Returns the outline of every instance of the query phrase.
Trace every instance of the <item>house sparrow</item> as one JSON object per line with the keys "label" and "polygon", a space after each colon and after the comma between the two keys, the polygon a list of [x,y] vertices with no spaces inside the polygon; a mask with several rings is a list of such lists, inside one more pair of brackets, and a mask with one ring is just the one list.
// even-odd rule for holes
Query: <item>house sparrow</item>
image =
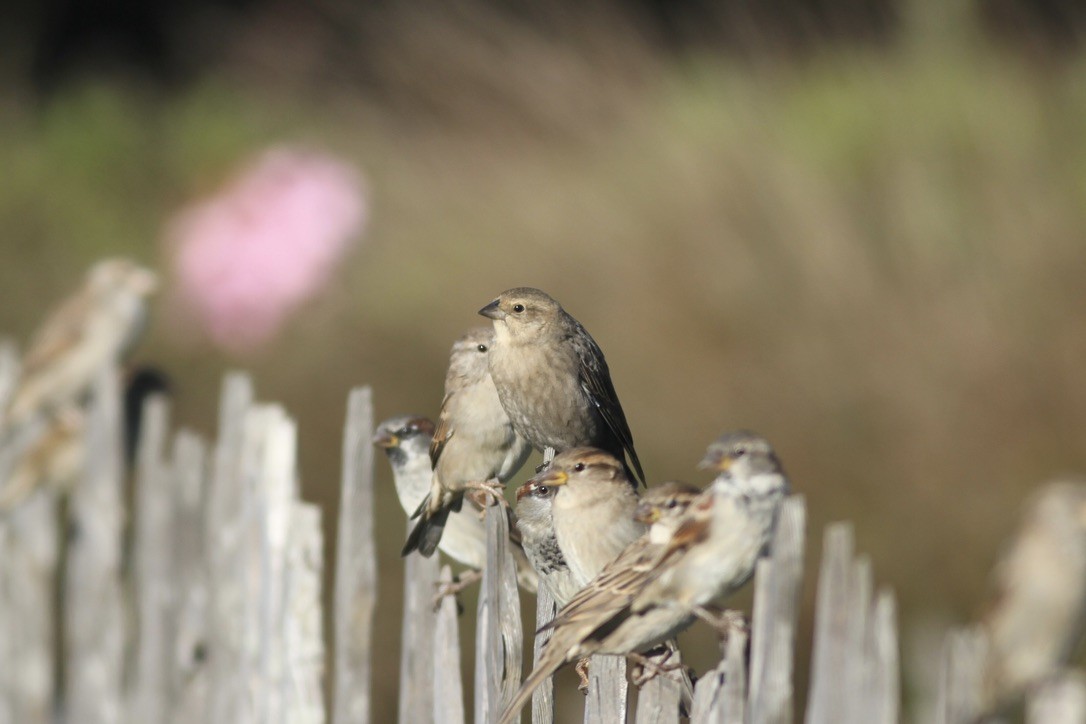
{"label": "house sparrow", "polygon": [[465,493],[469,488],[490,489],[486,482],[496,478],[503,485],[521,468],[531,451],[528,441],[516,433],[503,407],[489,370],[488,357],[494,333],[488,328],[475,328],[457,340],[452,347],[439,419],[429,450],[433,471],[429,492],[411,516],[419,521],[408,537],[402,551],[403,556],[417,549],[424,556],[431,556],[438,545],[450,513],[461,509]]}
{"label": "house sparrow", "polygon": [[644,474],[634,447],[632,436],[612,382],[604,355],[589,333],[552,298],[540,290],[529,288],[515,288],[504,292],[480,310],[480,314],[493,320],[495,336],[489,357],[490,370],[501,401],[515,429],[539,450],[549,447],[561,452],[576,447],[592,446],[607,451],[623,462],[629,479],[644,481]]}
{"label": "house sparrow", "polygon": [[[634,515],[642,524],[651,525],[647,533],[631,543],[586,586],[577,593],[540,632],[550,630],[552,634],[542,651],[536,667],[526,679],[503,714],[500,722],[511,722],[538,686],[564,664],[596,654],[626,655],[637,654],[666,641],[674,651],[673,636],[693,622],[694,614],[679,609],[658,608],[644,614],[633,614],[630,609],[631,601],[666,551],[669,539],[683,519],[688,507],[702,491],[682,483],[670,482],[650,489],[637,506]],[[687,704],[692,697],[692,685],[685,676]],[[637,656],[648,665],[648,658]]]}
{"label": "house sparrow", "polygon": [[156,274],[127,259],[117,258],[100,261],[89,270],[81,290],[54,311],[34,337],[23,360],[20,378],[5,415],[3,425],[8,432],[19,429],[35,416],[79,400],[87,391],[97,373],[109,362],[118,361],[135,345],[145,326],[147,297],[158,287]]}
{"label": "house sparrow", "polygon": [[564,606],[579,589],[560,549],[554,531],[552,506],[557,487],[538,486],[530,481],[516,490],[516,523],[528,562],[538,576],[541,586],[546,587],[558,608]]}
{"label": "house sparrow", "polygon": [[[78,404],[69,403],[51,414],[40,432],[19,455],[10,473],[0,489],[0,513],[13,509],[41,487],[63,494],[68,494],[79,481],[85,469],[86,457],[86,413]],[[135,369],[127,375],[124,393],[124,468],[130,472],[135,466],[136,448],[142,424],[143,403],[153,394],[170,392],[169,377],[154,368],[144,366]]]}
{"label": "house sparrow", "polygon": [[533,479],[535,487],[556,488],[552,505],[554,531],[558,546],[569,567],[575,586],[582,588],[646,530],[645,524],[634,519],[633,515],[638,503],[637,494],[627,475],[622,461],[601,449],[578,447],[557,454],[547,470]]}
{"label": "house sparrow", "polygon": [[985,674],[985,698],[989,709],[1009,705],[1030,688],[1058,671],[1068,660],[1080,639],[1086,610],[1086,480],[1073,478],[1056,481],[1042,489],[1030,503],[1017,536],[994,570],[994,596],[981,620],[989,645]]}
{"label": "house sparrow", "polygon": [[[425,417],[409,415],[391,418],[380,423],[375,430],[373,443],[384,450],[392,468],[395,488],[402,508],[407,515],[417,509],[430,490],[432,476],[429,449],[435,427],[433,422]],[[455,561],[478,572],[486,565],[486,536],[485,521],[478,515],[479,509],[471,505],[459,511],[450,513],[438,548]],[[535,572],[530,567],[518,540],[514,538],[513,553],[517,564],[518,582],[526,591],[535,592],[537,583]],[[512,523],[509,530],[515,530]]]}
{"label": "house sparrow", "polygon": [[745,431],[724,434],[711,444],[701,466],[718,473],[711,486],[692,503],[688,512],[670,539],[653,576],[637,594],[631,606],[634,613],[646,613],[658,607],[676,608],[692,613],[719,626],[719,621],[708,611],[707,606],[718,604],[744,585],[753,575],[757,561],[766,553],[774,532],[780,508],[791,487],[774,450],[763,437]]}

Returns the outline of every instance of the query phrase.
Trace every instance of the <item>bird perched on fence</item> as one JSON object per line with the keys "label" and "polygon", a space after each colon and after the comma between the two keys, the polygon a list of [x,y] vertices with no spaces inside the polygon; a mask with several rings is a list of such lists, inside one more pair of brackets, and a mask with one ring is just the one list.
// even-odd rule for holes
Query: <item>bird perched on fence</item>
{"label": "bird perched on fence", "polygon": [[33,338],[23,359],[19,381],[4,416],[3,427],[6,434],[19,428],[37,416],[77,401],[86,393],[98,372],[108,363],[119,361],[138,341],[146,322],[148,297],[157,287],[157,275],[127,258],[101,260],[90,269],[80,290],[61,305],[50,315]]}
{"label": "bird perched on fence", "polygon": [[[419,416],[408,415],[391,418],[380,423],[375,430],[374,444],[384,450],[391,466],[398,499],[405,513],[409,515],[417,509],[430,490],[432,473],[429,450],[435,426],[430,419]],[[474,504],[449,514],[438,548],[455,561],[476,571],[481,570],[486,563],[486,534],[485,523]],[[529,564],[518,541],[515,537],[512,548],[517,567],[518,582],[526,591],[535,592],[537,584],[536,575]]]}
{"label": "bird perched on fence", "polygon": [[993,574],[994,595],[981,621],[982,630],[987,634],[989,646],[985,670],[985,707],[992,710],[1010,705],[1030,688],[1054,674],[1068,661],[1081,638],[1086,615],[1086,480],[1073,478],[1056,481],[1040,491],[1030,503],[1017,536],[997,565]]}
{"label": "bird perched on fence", "polygon": [[[0,489],[0,513],[8,512],[19,505],[38,489],[48,489],[63,495],[69,493],[78,482],[85,469],[86,461],[87,414],[83,407],[74,403],[68,403],[51,414],[41,430],[15,460],[14,465]],[[126,374],[124,394],[124,465],[126,470],[132,470],[135,463],[135,450],[142,424],[143,404],[150,395],[170,392],[170,382],[167,375],[154,367],[140,366]]]}
{"label": "bird perched on fence", "polygon": [[[590,582],[564,605],[553,620],[539,631],[551,630],[552,634],[542,651],[538,662],[502,715],[501,722],[511,722],[538,686],[564,664],[596,654],[631,655],[654,668],[661,668],[638,654],[666,641],[673,647],[672,637],[693,622],[695,615],[682,609],[658,608],[645,614],[634,615],[629,608],[633,598],[667,551],[670,538],[683,519],[689,506],[702,491],[678,482],[670,482],[649,489],[636,508],[634,516],[640,523],[650,525],[649,531],[631,543]],[[692,683],[683,675],[687,704],[692,697]]]}
{"label": "bird perched on fence", "polygon": [[575,579],[558,545],[553,522],[553,500],[558,488],[527,482],[516,491],[516,523],[527,560],[532,568],[538,575],[539,585],[546,588],[558,608],[564,606],[580,588]]}
{"label": "bird perched on fence", "polygon": [[634,447],[633,439],[601,349],[581,324],[564,310],[558,302],[539,289],[516,288],[505,291],[478,312],[493,321],[495,337],[489,358],[490,370],[501,401],[515,429],[539,450],[549,447],[561,452],[570,448],[588,446],[601,448],[626,464],[630,479],[644,481],[644,474]]}
{"label": "bird perched on fence", "polygon": [[630,544],[645,532],[646,526],[632,517],[638,504],[638,497],[621,461],[609,453],[599,449],[581,447],[567,450],[556,455],[550,466],[532,480],[535,487],[556,488],[552,504],[552,515],[556,541],[571,573],[574,584],[579,590],[592,579]]}
{"label": "bird perched on fence", "polygon": [[700,466],[718,472],[713,484],[690,506],[689,512],[670,539],[667,551],[630,606],[634,614],[644,614],[658,607],[680,608],[719,626],[728,622],[713,615],[708,607],[717,605],[745,584],[753,576],[757,561],[767,553],[777,522],[781,506],[791,487],[771,443],[755,433],[740,431],[723,434],[710,445]]}
{"label": "bird perched on fence", "polygon": [[531,451],[528,441],[516,432],[500,400],[489,370],[488,358],[494,334],[489,328],[475,328],[453,343],[445,384],[445,391],[438,422],[429,450],[433,471],[429,492],[411,515],[419,520],[408,537],[402,551],[403,556],[417,549],[424,556],[432,555],[442,537],[449,513],[461,510],[465,493],[470,489],[495,490],[486,482],[496,478],[503,485],[521,468]]}

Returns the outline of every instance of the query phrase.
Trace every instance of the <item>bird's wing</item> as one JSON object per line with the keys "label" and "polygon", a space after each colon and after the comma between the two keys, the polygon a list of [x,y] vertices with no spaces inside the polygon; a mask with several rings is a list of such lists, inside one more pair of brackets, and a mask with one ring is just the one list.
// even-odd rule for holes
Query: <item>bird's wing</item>
{"label": "bird's wing", "polygon": [[79,343],[83,337],[88,308],[92,301],[86,293],[79,293],[62,303],[44,322],[32,339],[22,362],[22,374],[25,378],[39,371]]}
{"label": "bird's wing", "polygon": [[540,631],[565,626],[583,625],[588,632],[593,631],[623,611],[651,575],[655,565],[664,550],[662,546],[652,544],[644,536],[631,544],[591,582],[577,593],[556,615],[554,619],[542,627]]}
{"label": "bird's wing", "polygon": [[444,396],[435,431],[429,448],[429,452],[432,466],[436,469],[437,463],[445,446],[454,433],[454,430],[449,419],[451,415],[449,407],[454,395],[451,393]]}
{"label": "bird's wing", "polygon": [[599,412],[611,432],[629,458],[638,479],[641,483],[645,482],[644,473],[635,450],[631,432],[612,382],[604,355],[596,343],[578,323],[579,328],[573,336],[579,359],[579,374],[582,389]]}

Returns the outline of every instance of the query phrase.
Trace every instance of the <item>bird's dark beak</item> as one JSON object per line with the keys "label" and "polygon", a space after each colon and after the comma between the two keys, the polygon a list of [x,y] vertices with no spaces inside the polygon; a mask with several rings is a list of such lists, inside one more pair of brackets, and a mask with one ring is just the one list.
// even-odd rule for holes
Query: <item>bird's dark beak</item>
{"label": "bird's dark beak", "polygon": [[373,438],[373,443],[376,447],[388,449],[389,448],[397,447],[400,441],[398,437],[391,433],[387,432],[381,432]]}
{"label": "bird's dark beak", "polygon": [[649,526],[659,520],[660,516],[660,511],[656,506],[646,503],[640,503],[637,507],[633,516],[633,519]]}
{"label": "bird's dark beak", "polygon": [[530,481],[517,488],[515,492],[515,498],[518,503],[522,498],[530,493],[533,486],[532,482]]}
{"label": "bird's dark beak", "polygon": [[733,461],[732,458],[719,451],[714,450],[707,453],[698,466],[700,469],[721,472],[726,472],[730,467]]}
{"label": "bird's dark beak", "polygon": [[498,320],[506,318],[506,313],[500,309],[500,299],[496,299],[479,310],[478,314],[493,320]]}

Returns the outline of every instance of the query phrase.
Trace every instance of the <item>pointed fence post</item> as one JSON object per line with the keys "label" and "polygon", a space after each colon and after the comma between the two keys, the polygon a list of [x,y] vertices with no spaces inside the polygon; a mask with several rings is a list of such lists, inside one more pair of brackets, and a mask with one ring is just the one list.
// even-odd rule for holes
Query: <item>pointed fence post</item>
{"label": "pointed fence post", "polygon": [[173,600],[179,594],[173,557],[175,543],[173,481],[164,458],[169,420],[169,401],[164,395],[155,395],[145,400],[137,452],[134,534],[132,540],[132,556],[134,563],[134,601],[138,616],[134,639],[135,646],[134,679],[129,696],[129,718],[133,721],[164,720],[172,709],[170,685],[171,645],[176,637]]}
{"label": "pointed fence post", "polygon": [[802,582],[805,527],[805,503],[801,496],[793,496],[784,501],[771,545],[770,557],[759,562],[755,582],[749,708],[751,721],[769,724],[790,724],[792,720],[794,655],[800,593]]}
{"label": "pointed fence post", "polygon": [[[533,692],[532,701],[532,724],[553,724],[555,713],[554,686],[553,677],[549,677]],[[548,590],[541,583],[538,588],[536,599],[536,616],[535,631],[538,632],[541,627],[553,620],[556,612],[556,604]],[[535,633],[533,637],[533,667],[538,663],[543,647],[551,635],[550,631]]]}
{"label": "pointed fence post", "polygon": [[121,581],[121,558],[124,517],[122,492],[121,413],[118,375],[111,366],[98,373],[93,389],[86,429],[87,447],[85,477],[72,493],[69,509],[70,528],[74,533],[68,547],[64,596],[67,601],[79,603],[65,607],[65,638],[68,648],[65,712],[68,721],[83,724],[113,724],[123,717],[122,687],[125,632],[123,597]]}
{"label": "pointed fence post", "polygon": [[492,501],[485,509],[487,559],[482,578],[477,623],[476,688],[475,722],[496,721],[504,707],[513,697],[521,681],[523,636],[521,628],[519,595],[515,565],[510,548],[509,519],[505,506]]}
{"label": "pointed fence post", "polygon": [[335,591],[335,680],[333,722],[337,724],[368,724],[372,716],[371,683],[373,618],[377,597],[377,570],[374,534],[373,449],[373,419],[372,394],[369,386],[352,390],[349,397],[343,448],[343,479],[338,530]]}
{"label": "pointed fence post", "polygon": [[[433,694],[436,681],[433,677],[434,629],[436,620],[435,603],[438,579],[438,554],[426,558],[416,551],[404,558],[404,597],[402,621],[398,721],[402,724],[425,721],[433,710]],[[408,521],[408,534],[414,526],[415,521]]]}
{"label": "pointed fence post", "polygon": [[[457,614],[457,605],[453,596],[446,596],[441,599],[433,631],[433,649],[434,653],[432,669],[429,673],[434,683],[432,721],[436,724],[464,724],[464,710]],[[452,583],[451,567],[444,565],[439,576],[440,584],[447,585]]]}
{"label": "pointed fence post", "polygon": [[249,681],[244,676],[245,639],[246,566],[248,550],[243,544],[245,529],[243,454],[246,415],[253,402],[252,380],[245,374],[234,372],[225,377],[220,401],[218,438],[216,442],[207,503],[206,551],[209,576],[209,592],[207,654],[209,669],[206,719],[213,724],[230,724],[249,721]]}
{"label": "pointed fence post", "polygon": [[180,724],[199,720],[206,715],[208,704],[210,663],[208,653],[211,643],[209,637],[210,574],[208,564],[206,524],[207,502],[207,453],[205,443],[194,433],[182,430],[175,437],[171,464],[173,507],[175,517],[173,563],[179,593],[175,602],[176,634],[173,644],[170,677],[173,705],[173,722]]}

